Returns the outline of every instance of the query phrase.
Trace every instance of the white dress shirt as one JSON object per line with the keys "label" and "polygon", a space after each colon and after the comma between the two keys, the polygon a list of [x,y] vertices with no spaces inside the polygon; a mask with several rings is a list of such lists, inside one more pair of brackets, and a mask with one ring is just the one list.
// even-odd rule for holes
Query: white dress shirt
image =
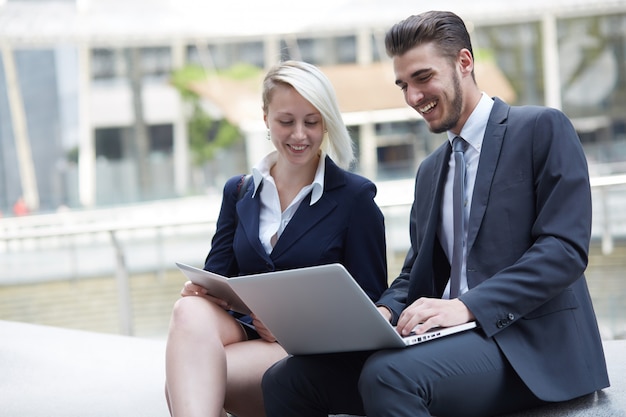
{"label": "white dress shirt", "polygon": [[[460,136],[469,144],[465,152],[466,172],[465,196],[467,201],[465,206],[466,216],[464,235],[464,247],[463,262],[459,294],[464,294],[468,289],[466,270],[467,247],[466,246],[468,222],[473,192],[483,139],[490,113],[494,102],[487,94],[482,93],[481,99],[463,127]],[[441,219],[438,230],[438,235],[443,248],[449,260],[452,260],[453,242],[453,183],[455,168],[454,154],[450,154],[449,167],[444,189]],[[442,298],[449,298],[449,281]],[[457,136],[448,130],[447,135],[450,142]]]}
{"label": "white dress shirt", "polygon": [[253,196],[255,196],[262,181],[265,182],[260,192],[260,213],[259,238],[267,253],[270,254],[276,242],[280,237],[298,208],[303,199],[311,192],[311,200],[310,205],[315,204],[321,197],[323,193],[323,189],[325,170],[325,154],[322,152],[313,182],[307,186],[303,187],[285,210],[281,212],[281,207],[278,192],[273,178],[270,173],[271,168],[276,163],[278,155],[276,150],[267,155],[253,167],[252,171],[255,187]]}

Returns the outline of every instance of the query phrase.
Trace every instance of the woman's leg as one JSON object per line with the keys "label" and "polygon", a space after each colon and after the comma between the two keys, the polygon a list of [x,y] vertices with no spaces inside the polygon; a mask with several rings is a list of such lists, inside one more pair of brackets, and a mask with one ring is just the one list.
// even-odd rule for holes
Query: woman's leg
{"label": "woman's leg", "polygon": [[283,348],[277,343],[271,343],[258,339],[229,345],[226,347],[227,367],[227,378],[225,404],[225,409],[239,417],[260,417],[265,416],[261,384],[262,377],[266,370],[277,361],[287,356]]}
{"label": "woman's leg", "polygon": [[245,340],[246,336],[241,326],[235,319],[219,306],[201,297],[195,296],[187,296],[178,300],[173,309],[166,348],[166,394],[171,413],[175,417],[222,417],[226,390],[227,360],[224,346]]}

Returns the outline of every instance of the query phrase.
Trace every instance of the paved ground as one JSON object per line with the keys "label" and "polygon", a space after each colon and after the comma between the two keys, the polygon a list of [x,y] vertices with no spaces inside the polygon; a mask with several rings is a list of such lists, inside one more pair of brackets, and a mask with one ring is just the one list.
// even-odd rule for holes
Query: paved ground
{"label": "paved ground", "polygon": [[[164,340],[153,340],[5,321],[0,321],[0,417],[169,417],[163,394],[164,372]],[[511,417],[626,417],[626,340],[604,342],[605,346],[612,386],[602,392],[565,404],[517,414]]]}

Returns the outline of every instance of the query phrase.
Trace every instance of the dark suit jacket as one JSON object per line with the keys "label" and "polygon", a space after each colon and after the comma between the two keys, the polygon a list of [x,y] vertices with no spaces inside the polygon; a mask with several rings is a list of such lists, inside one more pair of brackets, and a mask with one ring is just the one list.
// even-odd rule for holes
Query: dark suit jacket
{"label": "dark suit jacket", "polygon": [[[544,401],[561,401],[601,389],[609,385],[602,345],[584,273],[586,267],[591,229],[591,197],[586,160],[579,139],[569,120],[557,110],[533,106],[513,108],[496,98],[483,141],[469,218],[467,272],[469,291],[460,297],[476,318],[487,338],[492,336],[512,366],[532,391]],[[441,297],[449,275],[450,266],[436,236],[450,147],[447,141],[422,163],[416,176],[415,199],[411,213],[410,236],[411,246],[400,275],[378,302],[392,309],[395,321],[404,307],[419,297]]]}
{"label": "dark suit jacket", "polygon": [[314,205],[310,205],[310,193],[302,202],[269,255],[265,252],[259,238],[259,222],[260,204],[259,193],[252,197],[254,187],[251,183],[241,200],[237,202],[237,186],[242,176],[232,177],[225,184],[221,209],[210,251],[205,264],[205,269],[227,276],[242,275],[334,263],[342,263],[372,300],[376,300],[387,287],[386,243],[383,215],[374,200],[376,188],[372,182],[362,177],[339,168],[329,157],[325,159],[325,186],[323,195]]}

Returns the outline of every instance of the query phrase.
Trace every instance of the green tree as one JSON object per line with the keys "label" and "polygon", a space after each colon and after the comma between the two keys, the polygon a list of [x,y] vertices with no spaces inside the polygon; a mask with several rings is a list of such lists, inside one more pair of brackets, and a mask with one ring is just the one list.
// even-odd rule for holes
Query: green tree
{"label": "green tree", "polygon": [[258,74],[260,70],[258,68],[246,65],[239,65],[224,71],[208,73],[200,66],[188,65],[172,73],[171,82],[179,92],[184,101],[190,106],[190,117],[188,121],[188,130],[191,150],[195,165],[201,165],[212,160],[217,150],[222,148],[226,148],[243,137],[237,126],[224,119],[214,119],[202,107],[201,98],[193,86],[209,77],[227,77],[233,79],[244,79]]}

